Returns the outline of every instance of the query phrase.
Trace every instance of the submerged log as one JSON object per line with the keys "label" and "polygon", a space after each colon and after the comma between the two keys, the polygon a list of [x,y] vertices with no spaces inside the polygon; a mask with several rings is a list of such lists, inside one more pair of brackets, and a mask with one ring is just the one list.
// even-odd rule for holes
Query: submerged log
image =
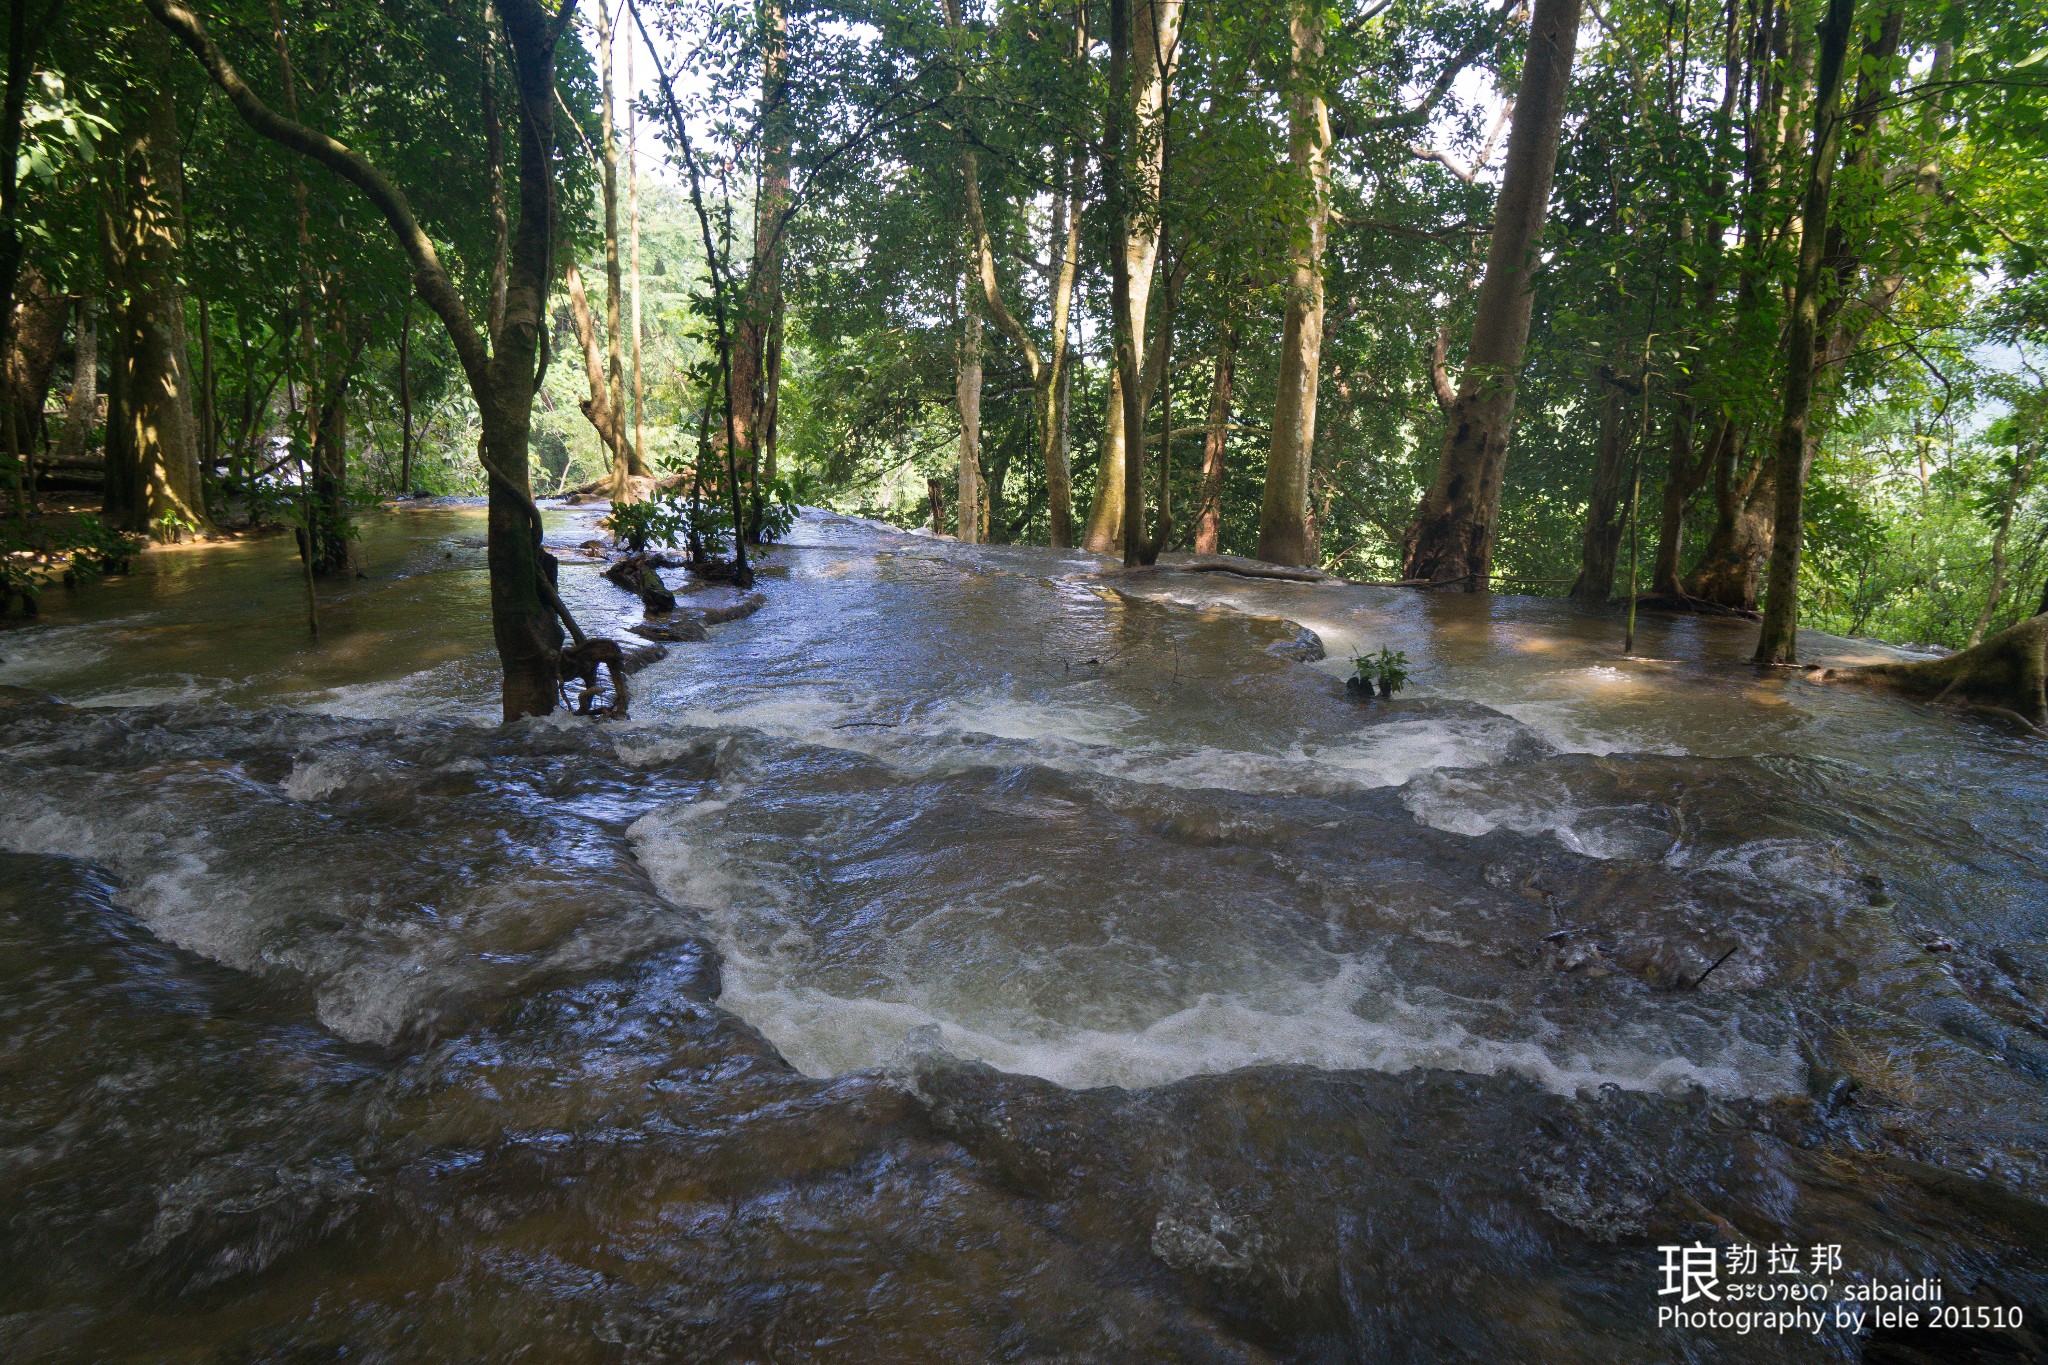
{"label": "submerged log", "polygon": [[2034,616],[1962,652],[1938,659],[1816,671],[1815,680],[1886,687],[1911,697],[1937,701],[1954,699],[2020,718],[2037,729],[2048,724],[2048,614]]}

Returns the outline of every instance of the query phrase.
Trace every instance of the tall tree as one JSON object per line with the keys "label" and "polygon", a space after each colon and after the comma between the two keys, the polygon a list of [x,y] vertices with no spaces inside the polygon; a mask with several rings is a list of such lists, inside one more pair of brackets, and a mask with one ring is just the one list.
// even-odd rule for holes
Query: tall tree
{"label": "tall tree", "polygon": [[109,521],[123,529],[174,538],[184,531],[211,527],[201,480],[182,277],[185,216],[178,122],[170,65],[174,52],[161,31],[144,21],[130,29],[143,83],[134,91],[118,135],[118,172],[110,178],[106,233],[112,363],[105,499]]}
{"label": "tall tree", "polygon": [[[1128,37],[1124,43],[1125,91],[1120,101],[1112,94],[1112,116],[1123,119],[1125,183],[1130,208],[1123,226],[1115,228],[1110,251],[1122,259],[1111,267],[1130,283],[1126,296],[1135,346],[1143,352],[1148,314],[1161,245],[1160,190],[1166,152],[1164,118],[1180,56],[1183,0],[1131,0]],[[1083,540],[1084,547],[1099,553],[1122,553],[1127,539],[1124,514],[1129,487],[1142,487],[1142,453],[1138,456],[1139,476],[1132,480],[1127,469],[1128,451],[1136,448],[1126,436],[1127,415],[1134,405],[1127,402],[1121,368],[1113,368],[1109,378],[1098,478]],[[1134,409],[1141,413],[1149,409],[1150,390],[1140,389]]]}
{"label": "tall tree", "polygon": [[1769,580],[1755,661],[1762,664],[1795,663],[1805,484],[1811,460],[1809,430],[1822,308],[1823,269],[1826,264],[1831,191],[1842,135],[1840,99],[1845,58],[1854,22],[1855,0],[1830,0],[1819,31],[1811,156],[1805,180],[1798,259],[1784,365],[1784,408],[1778,427],[1774,459],[1776,498]]}
{"label": "tall tree", "polygon": [[146,0],[153,15],[185,45],[253,131],[319,164],[360,191],[381,214],[412,266],[419,296],[443,323],[482,419],[480,455],[488,477],[488,549],[494,639],[501,664],[501,707],[505,720],[551,712],[558,698],[562,626],[580,636],[554,589],[554,560],[541,549],[541,521],[530,491],[528,444],[544,327],[556,204],[554,129],[556,53],[573,12],[573,0],[551,15],[533,0],[504,0],[499,15],[518,101],[517,223],[491,268],[491,328],[480,331],[432,236],[423,228],[406,193],[364,155],[324,133],[278,114],[241,78],[192,9],[178,0]]}
{"label": "tall tree", "polygon": [[1403,577],[1477,592],[1488,588],[1515,396],[1530,326],[1532,280],[1553,177],[1579,25],[1580,0],[1536,0],[1516,101],[1505,170],[1474,318],[1466,365],[1451,409],[1437,470],[1406,535]]}

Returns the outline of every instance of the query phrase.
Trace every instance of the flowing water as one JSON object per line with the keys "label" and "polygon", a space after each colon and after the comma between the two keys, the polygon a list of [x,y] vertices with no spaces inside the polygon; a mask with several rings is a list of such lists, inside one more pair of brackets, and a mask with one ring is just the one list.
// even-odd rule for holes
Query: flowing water
{"label": "flowing water", "polygon": [[[322,587],[322,635],[309,641],[296,562],[278,540],[159,553],[0,640],[0,1351],[7,1360],[1114,1361],[2038,1359],[2048,1350],[2048,867],[2048,754],[1997,725],[1741,667],[1754,629],[1733,622],[1645,620],[1637,660],[1619,657],[1619,619],[1546,601],[1264,581],[1177,569],[1118,574],[1088,556],[953,544],[810,513],[762,574],[767,606],[637,674],[630,722],[554,719],[497,727],[478,509],[421,505],[369,519],[360,582]],[[2006,1314],[1992,1329],[1753,1331],[1659,1325],[1662,1246],[1838,1246],[1822,1307],[1868,1284],[1939,1278],[1947,1301]],[[628,600],[575,555],[591,514],[551,512],[566,598],[588,625],[618,631]],[[1341,686],[1351,653],[1404,649],[1415,681],[1398,700],[1359,704]],[[1809,637],[1809,658],[1873,657],[1875,648]]]}

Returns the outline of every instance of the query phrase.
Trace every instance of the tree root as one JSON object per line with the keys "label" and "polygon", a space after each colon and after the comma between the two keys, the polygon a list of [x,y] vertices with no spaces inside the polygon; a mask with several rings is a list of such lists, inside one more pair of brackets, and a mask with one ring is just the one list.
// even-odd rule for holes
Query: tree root
{"label": "tree root", "polygon": [[2020,720],[2037,731],[2048,724],[2048,615],[2036,615],[1962,652],[1939,659],[1816,671],[1812,680],[1886,687],[1908,696],[1936,702],[1954,700]]}
{"label": "tree root", "polygon": [[[561,651],[559,665],[563,701],[581,715],[602,715],[621,720],[627,717],[630,699],[626,676],[665,656],[667,651],[656,645],[626,646],[608,638],[595,638],[582,641]],[[610,702],[600,707],[597,675],[600,665],[606,670],[612,693]],[[571,682],[580,682],[579,694],[572,703],[566,691]]]}
{"label": "tree root", "polygon": [[1675,593],[1652,593],[1639,595],[1635,601],[1639,609],[1664,611],[1696,615],[1731,617],[1749,620],[1761,620],[1761,614],[1755,610],[1716,602],[1710,599],[1695,597],[1680,591]]}

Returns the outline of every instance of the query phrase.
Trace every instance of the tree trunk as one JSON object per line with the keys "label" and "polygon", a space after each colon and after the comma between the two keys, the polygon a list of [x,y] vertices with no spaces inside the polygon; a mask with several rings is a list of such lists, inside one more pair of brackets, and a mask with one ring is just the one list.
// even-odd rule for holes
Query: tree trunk
{"label": "tree trunk", "polygon": [[59,459],[76,460],[86,455],[98,414],[98,334],[96,301],[90,293],[79,297],[76,308],[74,376],[63,428],[59,438],[56,452]]}
{"label": "tree trunk", "polygon": [[1233,328],[1220,329],[1210,400],[1205,423],[1201,481],[1201,502],[1197,513],[1194,550],[1202,555],[1219,553],[1221,508],[1235,363],[1236,334]]}
{"label": "tree trunk", "polygon": [[[201,480],[180,271],[184,226],[177,118],[167,71],[168,44],[159,30],[145,24],[134,31],[163,78],[134,89],[138,101],[118,136],[119,166],[109,242],[108,277],[117,304],[122,434],[109,448],[108,512],[120,529],[174,539],[183,532],[210,529]],[[132,467],[116,478],[110,466],[117,451]]]}
{"label": "tree trunk", "polygon": [[1842,121],[1838,107],[1844,61],[1854,19],[1854,0],[1830,0],[1820,31],[1812,152],[1803,202],[1798,263],[1788,332],[1783,415],[1778,428],[1775,456],[1776,501],[1769,579],[1755,661],[1762,664],[1795,663],[1800,560],[1803,540],[1803,494],[1813,448],[1809,427],[1822,303],[1822,270],[1826,262],[1831,184],[1841,137]]}
{"label": "tree trunk", "polygon": [[1683,596],[1715,608],[1740,613],[1755,611],[1771,546],[1775,485],[1774,466],[1767,456],[1760,456],[1743,469],[1746,442],[1743,432],[1729,425],[1715,471],[1716,520],[1696,564],[1681,585]]}
{"label": "tree trunk", "polygon": [[1967,642],[1970,647],[1981,642],[2000,602],[2005,587],[2007,546],[2018,503],[2031,479],[2034,450],[2023,442],[2014,452],[2014,463],[2001,503],[1999,523],[1994,536],[1991,560],[1990,582],[1985,601],[1974,623]]}
{"label": "tree trunk", "polygon": [[[57,14],[57,0],[53,0],[33,18],[28,0],[13,0],[9,12],[4,108],[0,108],[0,358],[11,358],[16,351],[17,290],[21,281],[24,247],[20,226],[20,152],[24,130],[28,87],[46,31]],[[32,416],[21,409],[12,385],[0,394],[0,457],[5,463],[4,478],[12,490],[17,511],[25,511],[22,458],[31,421],[40,421],[40,408]]]}
{"label": "tree trunk", "polygon": [[2018,715],[2036,728],[2048,723],[2048,615],[2037,614],[1964,651],[1941,659],[1819,671],[1816,681],[1857,683],[1885,687],[1913,697],[1938,701],[1950,698]]}
{"label": "tree trunk", "polygon": [[1531,277],[1546,216],[1579,24],[1580,0],[1536,0],[1516,101],[1502,188],[1498,197],[1485,272],[1477,300],[1467,364],[1448,418],[1439,464],[1407,537],[1403,577],[1477,592],[1488,588],[1514,400],[1531,318]]}
{"label": "tree trunk", "polygon": [[638,187],[637,134],[637,107],[633,104],[635,44],[629,39],[626,49],[626,83],[628,90],[628,185],[630,256],[630,355],[632,398],[632,433],[629,461],[630,472],[637,477],[652,477],[653,470],[646,460],[644,434],[644,390],[642,368],[642,322],[641,221]]}
{"label": "tree trunk", "polygon": [[480,452],[489,481],[487,549],[494,639],[501,660],[501,710],[506,720],[553,711],[561,675],[561,626],[569,621],[554,586],[554,560],[541,550],[541,523],[530,493],[527,452],[554,232],[554,52],[561,34],[554,17],[533,0],[504,0],[504,27],[520,104],[518,224],[507,245],[503,312],[486,340],[402,192],[360,154],[266,107],[215,47],[196,15],[179,0],[146,0],[149,10],[184,42],[253,130],[321,164],[362,191],[380,212],[413,265],[416,288],[444,325],[479,409],[483,430]]}
{"label": "tree trunk", "polygon": [[[1003,300],[979,188],[978,156],[963,138],[959,150],[964,201],[973,265],[989,317],[1022,354],[1035,391],[1034,412],[1049,500],[1050,544],[1057,549],[1071,546],[1071,487],[1066,438],[1071,353],[1068,341],[1072,299],[1079,258],[1079,157],[1070,176],[1070,197],[1056,196],[1055,247],[1060,257],[1051,291],[1052,323],[1049,354],[1041,354],[1027,327]],[[956,38],[963,32],[958,0],[945,0],[945,22]],[[1076,52],[1086,54],[1088,42],[1084,7],[1076,36]],[[1062,205],[1067,212],[1064,236],[1057,232]]]}
{"label": "tree trunk", "polygon": [[41,273],[30,265],[21,269],[15,292],[14,324],[11,329],[11,354],[7,377],[21,450],[26,455],[37,443],[43,413],[61,349],[65,325],[72,308],[69,298],[53,293]]}
{"label": "tree trunk", "polygon": [[761,82],[761,150],[756,190],[751,268],[735,335],[733,380],[737,452],[741,475],[749,487],[747,536],[757,540],[768,431],[777,396],[772,391],[782,324],[784,234],[791,194],[791,131],[787,74],[787,21],[781,0],[765,0],[759,12],[764,49]]}
{"label": "tree trunk", "polygon": [[344,575],[352,569],[346,494],[347,448],[346,397],[366,335],[358,338],[351,349],[347,336],[347,321],[345,312],[336,318],[336,363],[324,388],[318,392],[313,424],[310,502],[313,517],[309,532],[310,569],[318,576]]}
{"label": "tree trunk", "polygon": [[398,385],[401,414],[401,466],[398,492],[409,497],[412,491],[413,419],[410,377],[410,329],[413,298],[409,294],[403,311],[399,351]]}
{"label": "tree trunk", "polygon": [[1290,95],[1288,112],[1290,163],[1308,193],[1308,208],[1295,230],[1279,363],[1276,405],[1261,507],[1257,557],[1287,566],[1309,563],[1308,496],[1317,409],[1317,395],[1324,316],[1323,271],[1330,202],[1330,122],[1322,92],[1307,83],[1321,62],[1324,43],[1322,8],[1308,3],[1296,3],[1289,19],[1296,90]]}
{"label": "tree trunk", "polygon": [[[1118,232],[1120,268],[1131,283],[1128,292],[1134,354],[1143,354],[1152,283],[1160,249],[1159,218],[1152,208],[1158,196],[1165,147],[1157,131],[1177,63],[1183,0],[1132,0],[1126,51],[1127,87],[1120,107],[1125,124],[1125,188],[1131,209],[1126,226]],[[1125,508],[1132,486],[1142,487],[1142,468],[1135,479],[1130,478],[1126,426],[1132,406],[1141,414],[1149,407],[1150,393],[1140,389],[1133,404],[1126,396],[1120,371],[1112,373],[1096,489],[1083,536],[1083,546],[1098,553],[1122,553],[1125,543]],[[1143,539],[1142,516],[1136,534]],[[1136,463],[1142,466],[1142,446]]]}
{"label": "tree trunk", "polygon": [[577,264],[572,259],[565,266],[565,281],[572,320],[583,356],[589,397],[578,404],[600,438],[601,446],[611,459],[610,494],[616,500],[628,500],[631,494],[623,481],[628,467],[623,451],[624,439],[619,413],[611,404],[604,357],[597,337],[595,323]]}
{"label": "tree trunk", "polygon": [[982,385],[981,318],[970,299],[963,316],[957,398],[961,430],[959,446],[957,537],[962,544],[973,544],[979,541],[980,510],[979,469],[981,389]]}
{"label": "tree trunk", "polygon": [[1582,539],[1581,564],[1569,595],[1577,600],[1602,604],[1610,598],[1623,530],[1622,507],[1629,487],[1630,451],[1622,390],[1603,382],[1597,454]]}
{"label": "tree trunk", "polygon": [[600,2],[595,9],[601,105],[601,188],[605,273],[605,365],[603,375],[605,406],[612,430],[608,444],[612,457],[610,497],[614,505],[632,502],[631,457],[624,435],[625,389],[622,328],[624,311],[618,213],[618,160],[614,108],[612,5]]}
{"label": "tree trunk", "polygon": [[1718,463],[1722,442],[1733,439],[1734,424],[1725,417],[1717,421],[1706,445],[1695,454],[1697,414],[1689,395],[1680,395],[1672,417],[1669,465],[1663,485],[1659,531],[1650,588],[1652,595],[1675,597],[1681,592],[1679,569],[1683,548],[1686,510]]}
{"label": "tree trunk", "polygon": [[200,332],[200,370],[198,394],[199,458],[203,477],[211,478],[217,476],[218,426],[216,379],[209,304],[202,296],[197,307]]}

